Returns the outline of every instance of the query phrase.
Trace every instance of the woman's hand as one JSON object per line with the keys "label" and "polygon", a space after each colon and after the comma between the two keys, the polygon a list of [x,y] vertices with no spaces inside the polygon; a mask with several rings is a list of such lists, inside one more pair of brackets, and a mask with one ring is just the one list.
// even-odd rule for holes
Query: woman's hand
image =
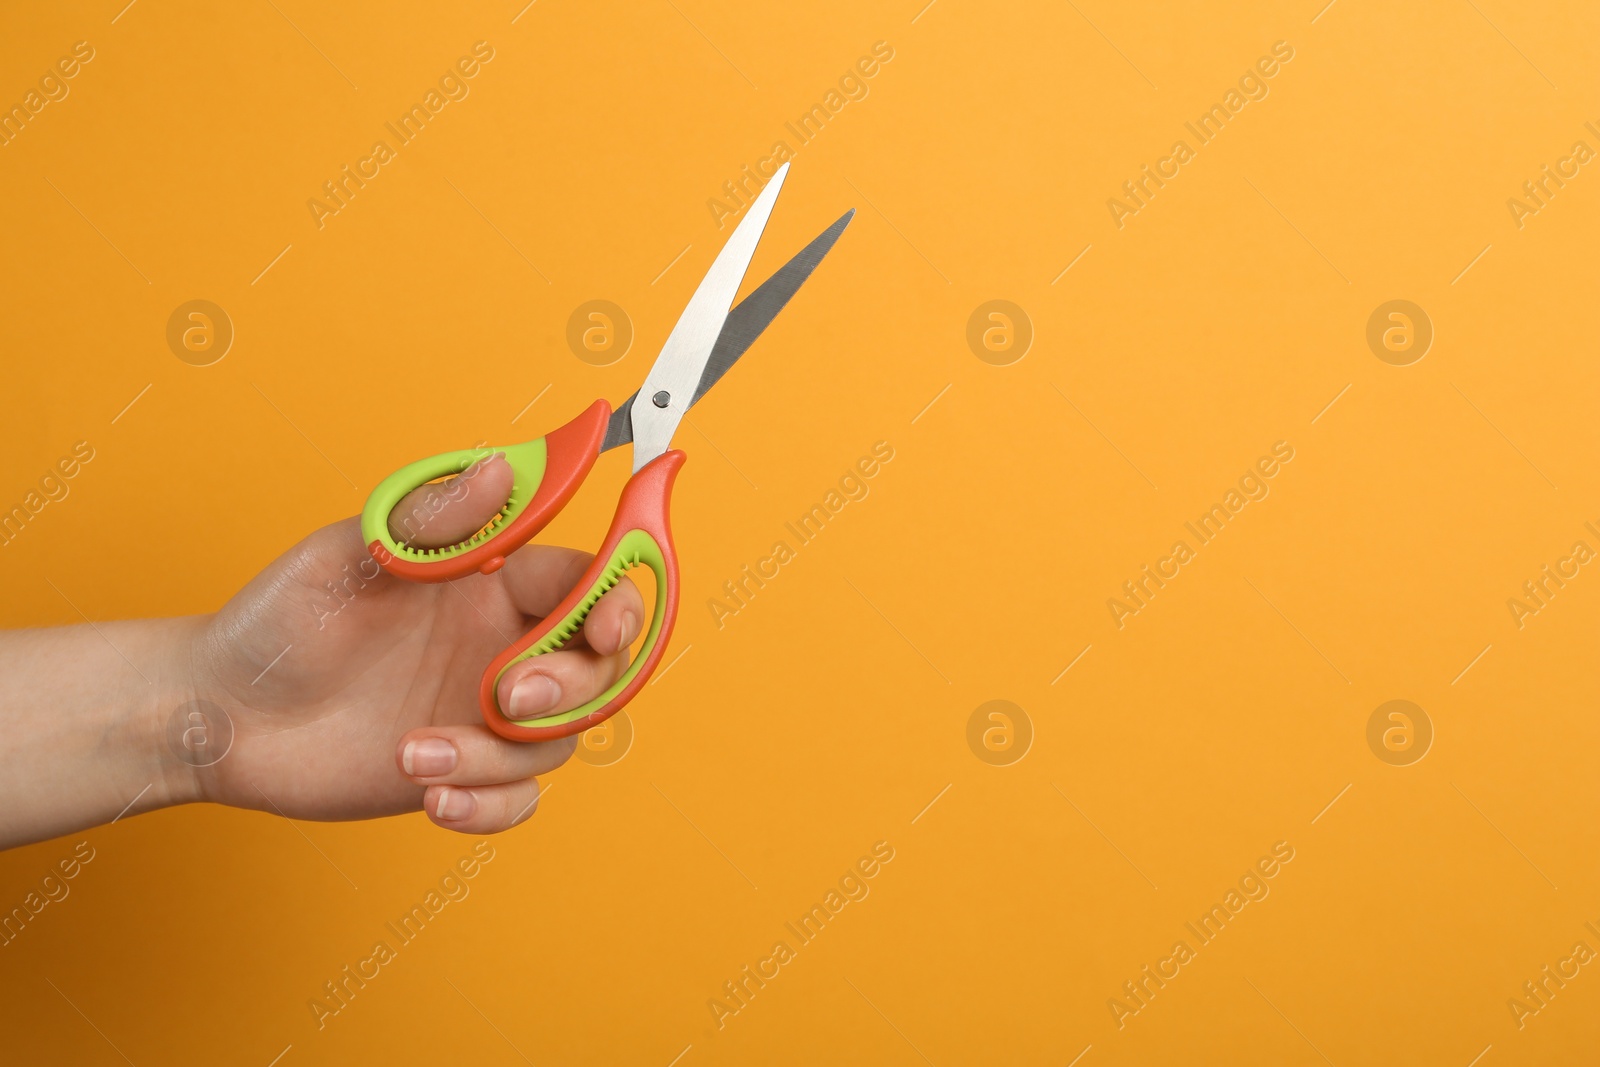
{"label": "woman's hand", "polygon": [[[196,771],[203,799],[315,819],[365,818],[423,809],[440,826],[475,834],[504,830],[532,814],[540,790],[535,776],[558,767],[573,754],[576,738],[530,743],[505,740],[484,725],[478,701],[479,680],[489,661],[559,603],[591,562],[589,554],[551,546],[527,546],[510,555],[501,570],[437,585],[395,580],[377,566],[362,542],[357,517],[317,531],[258,575],[213,618],[196,648],[195,691],[228,711],[236,731],[231,752],[214,766]],[[644,607],[636,586],[625,580],[601,597],[569,649],[516,663],[499,682],[500,703],[519,719],[571,710],[599,695],[627,669],[627,647],[640,633]],[[390,533],[415,545],[438,547],[464,540],[495,516],[511,490],[512,470],[497,454],[449,482],[417,490],[396,507]]]}
{"label": "woman's hand", "polygon": [[[424,810],[438,826],[473,834],[505,830],[533,814],[540,791],[536,776],[558,767],[573,754],[576,738],[530,743],[505,740],[484,726],[478,703],[479,679],[488,663],[563,599],[591,561],[586,553],[550,546],[524,546],[496,572],[438,584],[405,583],[380,570],[362,542],[357,517],[318,530],[263,570],[214,616],[188,620],[153,620],[0,635],[0,712],[22,731],[0,759],[1,799],[0,846],[36,840],[112,819],[142,780],[150,784],[130,811],[201,799],[308,819],[358,819]],[[567,649],[516,663],[499,682],[499,703],[519,719],[571,710],[599,695],[622,675],[645,614],[638,588],[626,579],[602,596]],[[496,454],[451,481],[416,490],[395,509],[390,532],[412,544],[435,547],[456,543],[481,528],[501,508],[511,488],[512,469]],[[219,760],[197,759],[172,741],[174,712],[191,701],[220,708],[232,722],[232,742]],[[131,677],[121,698],[61,674],[68,663]],[[98,716],[104,727],[93,737],[83,737],[83,716]],[[208,723],[214,749],[226,732],[220,720]],[[128,664],[117,663],[101,640],[115,643]],[[142,686],[126,668],[144,661]]]}

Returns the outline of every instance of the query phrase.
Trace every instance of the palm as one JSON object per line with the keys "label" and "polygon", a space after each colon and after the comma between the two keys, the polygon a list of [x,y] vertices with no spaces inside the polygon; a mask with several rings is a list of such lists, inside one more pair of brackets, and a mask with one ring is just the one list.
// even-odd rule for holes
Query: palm
{"label": "palm", "polygon": [[[317,532],[266,569],[219,612],[210,627],[211,673],[236,731],[232,750],[213,770],[223,800],[313,818],[359,818],[416,810],[423,790],[396,773],[392,753],[402,734],[421,726],[479,722],[478,685],[485,664],[526,625],[503,588],[500,575],[476,576],[443,585],[419,585],[393,580],[362,559],[357,520],[349,519]],[[275,793],[266,784],[285,782]]]}

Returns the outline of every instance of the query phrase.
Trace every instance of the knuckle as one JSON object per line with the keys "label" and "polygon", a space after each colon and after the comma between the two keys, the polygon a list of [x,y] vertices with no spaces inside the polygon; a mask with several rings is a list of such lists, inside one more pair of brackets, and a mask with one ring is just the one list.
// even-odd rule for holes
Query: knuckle
{"label": "knuckle", "polygon": [[568,694],[581,692],[592,685],[595,675],[594,654],[574,649],[561,652],[548,654],[545,658],[549,662],[544,665],[544,670],[531,673],[547,673],[561,688],[565,700]]}
{"label": "knuckle", "polygon": [[[588,674],[587,685],[591,697],[596,696],[615,681],[625,667],[626,661],[621,652],[605,656],[596,655],[591,662]],[[618,665],[618,657],[622,657],[622,667]]]}
{"label": "knuckle", "polygon": [[637,585],[630,576],[624,575],[622,579],[606,594],[604,599],[609,599],[614,603],[631,605],[642,601],[641,594]]}
{"label": "knuckle", "polygon": [[567,579],[565,583],[568,587],[575,586],[594,559],[593,553],[575,549],[567,549],[567,558],[564,565]]}
{"label": "knuckle", "polygon": [[560,653],[560,660],[551,664],[553,676],[564,692],[583,688],[588,685],[593,673],[589,654],[575,650]]}

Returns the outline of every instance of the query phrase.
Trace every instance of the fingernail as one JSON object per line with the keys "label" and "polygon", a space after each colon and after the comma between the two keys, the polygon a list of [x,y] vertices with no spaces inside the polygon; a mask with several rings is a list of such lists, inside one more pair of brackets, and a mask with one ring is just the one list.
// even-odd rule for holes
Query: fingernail
{"label": "fingernail", "polygon": [[447,787],[440,790],[435,811],[435,818],[450,821],[461,821],[471,816],[475,810],[476,802],[471,793],[461,789]]}
{"label": "fingernail", "polygon": [[627,647],[639,631],[639,621],[637,616],[630,611],[622,612],[621,620],[619,625],[618,646],[619,651]]}
{"label": "fingernail", "polygon": [[561,698],[561,687],[547,675],[533,674],[515,683],[510,696],[510,709],[513,718],[529,718],[553,709]]}
{"label": "fingernail", "polygon": [[421,777],[428,777],[446,774],[454,770],[457,762],[457,753],[454,745],[441,738],[427,738],[406,743],[402,753],[402,763],[405,774]]}

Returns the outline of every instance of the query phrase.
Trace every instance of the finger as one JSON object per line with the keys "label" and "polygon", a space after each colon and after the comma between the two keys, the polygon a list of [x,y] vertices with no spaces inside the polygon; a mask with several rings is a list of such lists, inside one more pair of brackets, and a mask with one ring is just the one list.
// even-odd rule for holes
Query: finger
{"label": "finger", "polygon": [[536,778],[521,781],[477,787],[445,786],[431,786],[424,793],[423,808],[432,822],[444,828],[468,834],[494,833],[506,830],[526,820],[535,812],[540,794],[540,785]]}
{"label": "finger", "polygon": [[506,503],[513,484],[513,471],[502,454],[495,453],[446,481],[423,485],[406,495],[391,512],[388,519],[389,534],[396,540],[413,546],[435,548],[457,544],[485,526]]}
{"label": "finger", "polygon": [[593,559],[592,554],[561,546],[531,544],[522,547],[510,555],[499,574],[514,606],[525,615],[540,617],[547,616],[578,583]]}
{"label": "finger", "polygon": [[603,656],[588,650],[569,650],[550,653],[520,661],[507,668],[499,680],[496,691],[500,707],[514,720],[544,717],[575,709],[600,695],[621,677],[628,664],[626,652]]}
{"label": "finger", "polygon": [[[552,546],[527,546],[512,554],[502,571],[504,583],[515,607],[527,615],[542,617],[550,614],[581,580],[594,557],[576,550]],[[582,631],[583,642],[599,653],[610,654],[625,648],[643,631],[644,602],[636,584],[626,576],[601,597],[587,616]]]}
{"label": "finger", "polygon": [[624,577],[618,584],[602,595],[585,619],[581,633],[588,647],[603,655],[624,652],[642,631],[644,614],[643,600],[638,588],[630,579]]}
{"label": "finger", "polygon": [[480,723],[471,725],[426,727],[404,734],[397,747],[396,760],[403,774],[418,784],[476,786],[519,781],[552,771],[567,761],[575,750],[578,738],[572,737],[542,742],[515,742],[500,737]]}

